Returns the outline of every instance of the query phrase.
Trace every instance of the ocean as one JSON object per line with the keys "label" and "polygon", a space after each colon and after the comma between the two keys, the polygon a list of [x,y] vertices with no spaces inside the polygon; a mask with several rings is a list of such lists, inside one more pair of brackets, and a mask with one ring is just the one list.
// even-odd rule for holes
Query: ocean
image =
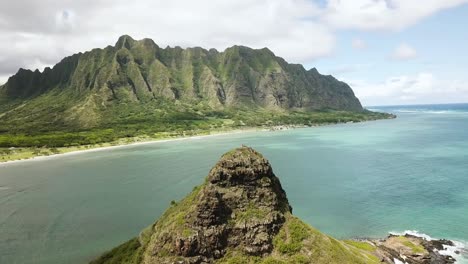
{"label": "ocean", "polygon": [[468,104],[432,105],[368,107],[372,110],[396,113],[397,119],[269,132],[253,132],[122,147],[98,151],[53,157],[49,159],[0,164],[0,263],[85,263],[105,251],[137,235],[141,230],[155,221],[169,205],[171,200],[181,199],[196,185],[202,183],[209,170],[223,153],[242,144],[252,146],[269,159],[286,192],[295,214],[323,232],[338,238],[368,237],[373,238],[385,237],[390,233],[410,232],[428,236],[455,240],[462,255],[455,255],[459,263],[466,263],[468,234]]}

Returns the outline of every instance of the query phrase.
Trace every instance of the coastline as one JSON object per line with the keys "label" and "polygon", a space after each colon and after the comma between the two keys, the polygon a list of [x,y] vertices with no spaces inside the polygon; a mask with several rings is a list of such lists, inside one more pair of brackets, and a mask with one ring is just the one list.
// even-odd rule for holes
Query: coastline
{"label": "coastline", "polygon": [[[210,137],[227,135],[245,133],[249,132],[272,131],[277,131],[263,128],[247,128],[243,129],[240,129],[224,131],[211,131],[207,134],[202,133],[188,136],[184,136],[171,138],[149,138],[139,141],[138,140],[131,142],[132,141],[122,142],[113,142],[103,143],[109,145],[103,146],[98,145],[86,146],[79,146],[78,149],[72,148],[68,151],[66,149],[61,153],[52,154],[48,155],[37,155],[27,158],[19,159],[15,159],[0,161],[0,167],[7,165],[31,161],[40,161],[57,158],[58,157],[75,155],[84,153],[88,152],[92,152],[103,151],[118,148],[142,145],[146,145],[160,143],[177,141],[197,139]],[[79,147],[87,147],[89,148],[82,149]],[[113,143],[117,143],[116,145],[112,145]]]}
{"label": "coastline", "polygon": [[420,263],[430,263],[426,261],[431,260],[431,263],[450,264],[456,263],[465,264],[467,260],[467,253],[466,244],[457,240],[434,238],[426,234],[413,230],[407,230],[403,232],[390,232],[386,238],[355,238],[348,240],[344,240],[349,243],[358,247],[368,247],[369,245],[376,249],[376,252],[380,259],[387,261],[389,263],[411,263],[415,264]]}
{"label": "coastline", "polygon": [[[29,161],[35,161],[51,159],[65,155],[73,155],[88,152],[101,151],[116,148],[130,146],[142,145],[175,141],[209,137],[250,132],[271,132],[288,130],[300,128],[315,127],[349,124],[373,121],[393,119],[396,117],[390,118],[376,119],[354,122],[322,123],[321,124],[305,125],[281,125],[266,127],[248,127],[236,129],[204,131],[187,136],[154,138],[148,137],[137,137],[126,139],[120,139],[116,141],[103,143],[92,145],[83,145],[79,146],[58,148],[59,153],[50,153],[40,154],[29,153],[25,158],[20,155],[2,160],[5,156],[0,156],[0,167],[11,164]],[[20,150],[25,150],[31,152],[33,148],[17,148]]]}
{"label": "coastline", "polygon": [[[178,141],[180,142],[170,143],[164,143],[160,145],[155,145],[144,147],[149,150],[154,148],[158,148],[168,146],[183,146],[190,143],[191,144],[198,141],[193,141],[191,139],[196,140],[199,138],[207,138],[208,136],[212,136],[221,135],[217,138],[205,139],[200,139],[197,145],[204,145],[204,142],[215,141],[225,141],[223,140],[232,137],[241,139],[245,136],[242,134],[230,136],[220,136],[225,134],[249,132],[247,131],[241,131],[237,132],[231,131],[228,132],[227,131],[217,134],[206,135],[175,138],[171,139],[165,139],[155,140],[143,142],[136,142],[128,144],[127,145],[145,144],[157,143],[161,142],[172,141]],[[275,138],[274,134],[259,132],[254,132],[250,134],[245,135],[250,138],[254,138],[258,135],[267,135],[269,134]],[[126,155],[125,152],[131,152],[137,148],[130,147],[128,148],[124,148],[117,150],[121,155]],[[332,126],[331,130],[338,131],[341,129],[347,129],[344,127],[353,127],[351,126],[345,126],[345,124],[336,124],[339,126],[335,128]],[[31,163],[27,165],[42,164],[49,164],[50,160],[45,162]],[[392,232],[390,233],[399,236],[403,236],[408,232],[404,232],[399,234],[399,233]],[[287,134],[294,135],[296,130],[294,131],[285,131],[284,135]],[[16,167],[20,172],[23,165],[16,165],[10,167]],[[99,148],[87,150],[90,151],[98,151],[101,149],[106,149],[105,147],[103,148]],[[307,129],[299,129],[299,131],[303,131],[307,134],[307,131],[314,131]],[[99,156],[103,155],[107,155],[112,152],[104,152],[99,154]],[[84,154],[81,156],[75,156],[78,157],[85,157],[90,154]],[[64,159],[56,159],[55,162],[60,162]],[[439,233],[439,237],[446,237],[445,235]],[[450,239],[455,242],[454,237],[447,237]],[[75,159],[75,157],[68,157],[65,159]],[[428,233],[434,230],[429,229],[426,229]],[[116,147],[125,147],[126,145],[120,145],[122,146],[113,146]],[[466,263],[464,262],[460,262],[457,257],[457,263]],[[184,140],[186,139],[191,141],[180,141],[178,140]],[[92,157],[97,154],[91,154]],[[77,154],[81,152],[78,150]],[[373,241],[378,239],[376,237]],[[282,132],[277,134],[283,134]],[[389,230],[394,230],[392,229],[386,229]],[[380,237],[383,239],[384,236]],[[387,123],[390,125],[392,123]],[[359,128],[359,126],[354,126]],[[1,169],[1,163],[0,166]]]}

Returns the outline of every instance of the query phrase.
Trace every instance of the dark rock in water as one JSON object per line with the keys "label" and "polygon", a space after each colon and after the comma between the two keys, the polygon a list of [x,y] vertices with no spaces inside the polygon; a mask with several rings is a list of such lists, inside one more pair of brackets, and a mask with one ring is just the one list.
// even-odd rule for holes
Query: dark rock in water
{"label": "dark rock in water", "polygon": [[439,240],[429,240],[413,235],[405,234],[404,236],[390,235],[384,240],[372,240],[378,248],[377,253],[388,263],[393,263],[394,259],[399,259],[402,263],[415,264],[448,264],[455,263],[456,260],[450,256],[440,254],[439,251],[444,249],[448,246],[455,246],[452,241],[443,239]]}

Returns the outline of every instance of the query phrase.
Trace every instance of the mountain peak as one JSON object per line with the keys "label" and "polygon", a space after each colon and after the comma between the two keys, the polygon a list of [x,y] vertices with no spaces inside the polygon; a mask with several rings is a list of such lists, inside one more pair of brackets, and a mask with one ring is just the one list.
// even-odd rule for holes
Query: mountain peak
{"label": "mountain peak", "polygon": [[131,36],[127,35],[121,35],[115,45],[116,48],[119,49],[124,48],[131,49],[135,41]]}
{"label": "mountain peak", "polygon": [[[172,208],[174,212],[157,222],[154,228],[154,234],[149,245],[152,249],[153,255],[146,256],[150,263],[169,263],[179,256],[187,259],[188,263],[209,263],[224,256],[233,247],[247,255],[262,256],[270,253],[273,248],[273,239],[285,221],[285,215],[291,211],[284,191],[278,179],[274,174],[268,161],[259,153],[252,148],[243,146],[224,154],[210,172],[205,184],[195,189],[191,195]],[[169,220],[175,216],[179,220]]]}
{"label": "mountain peak", "polygon": [[318,70],[314,67],[308,70],[308,72],[318,75],[316,74],[319,74]]}
{"label": "mountain peak", "polygon": [[242,146],[226,153],[221,158],[209,173],[208,179],[210,183],[217,184],[221,186],[250,185],[255,185],[257,181],[261,180],[264,177],[271,178],[275,177],[268,161],[259,153],[250,147]]}

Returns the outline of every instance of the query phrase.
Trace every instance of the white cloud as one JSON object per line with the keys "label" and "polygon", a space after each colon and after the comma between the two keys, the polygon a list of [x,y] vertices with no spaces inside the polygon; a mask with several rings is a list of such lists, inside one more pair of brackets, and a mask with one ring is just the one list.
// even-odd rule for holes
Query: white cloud
{"label": "white cloud", "polygon": [[76,23],[75,21],[76,17],[73,11],[69,10],[61,10],[57,12],[56,11],[55,20],[55,26],[58,31],[67,32],[72,31]]}
{"label": "white cloud", "polygon": [[[175,0],[171,1],[153,0],[128,1],[124,0],[40,0],[0,1],[0,80],[0,84],[20,68],[41,68],[54,65],[64,57],[74,53],[114,44],[120,35],[128,34],[138,39],[148,37],[164,48],[166,45],[195,46],[222,49],[237,44],[260,48],[267,47],[290,62],[309,63],[315,59],[333,54],[336,43],[336,35],[343,29],[351,29],[356,31],[369,30],[397,30],[406,28],[440,10],[456,6],[468,0],[428,0],[423,2],[414,0],[329,0],[324,7],[310,0],[219,0],[215,2],[207,0],[194,1],[188,0]],[[362,65],[346,65],[338,67],[337,72],[350,72],[362,69]],[[365,49],[368,43],[356,37],[351,44],[355,49]],[[415,50],[411,48],[402,51],[403,57],[410,58]]]}
{"label": "white cloud", "polygon": [[373,83],[362,80],[346,80],[353,89],[355,93],[364,105],[378,105],[435,103],[454,103],[468,101],[468,83],[461,80],[451,80],[440,78],[431,73],[426,72],[422,72],[414,75],[405,75],[390,77],[382,82]]}
{"label": "white cloud", "polygon": [[352,40],[352,47],[355,49],[359,50],[363,50],[367,48],[367,43],[363,40],[359,38],[356,38]]}
{"label": "white cloud", "polygon": [[2,85],[6,83],[9,77],[10,76],[4,75],[2,76],[0,76],[0,85]]}
{"label": "white cloud", "polygon": [[13,74],[19,67],[30,68],[39,62],[48,65],[53,65],[65,56],[78,52],[114,44],[119,36],[126,34],[138,39],[149,37],[162,47],[179,45],[183,47],[198,46],[222,50],[233,45],[244,45],[256,48],[268,47],[276,54],[292,62],[302,63],[331,54],[335,45],[335,34],[325,25],[308,18],[319,16],[319,9],[312,1],[304,0],[242,0],[236,1],[220,0],[215,3],[208,0],[193,1],[185,0],[164,1],[160,0],[145,0],[134,2],[123,0],[72,1],[68,0],[61,1],[45,0],[40,4],[35,0],[17,0],[13,4],[0,2],[0,61],[4,63],[0,67],[0,74]]}
{"label": "white cloud", "polygon": [[361,64],[357,63],[359,64],[347,64],[339,65],[339,66],[335,68],[330,70],[327,74],[336,75],[341,75],[350,73],[354,73],[360,71],[366,70],[366,71],[374,65],[370,64]]}
{"label": "white cloud", "polygon": [[417,57],[417,53],[415,49],[409,45],[405,43],[402,43],[394,50],[391,56],[391,58],[398,60],[408,60],[413,59]]}
{"label": "white cloud", "polygon": [[194,1],[142,1],[129,6],[127,1],[120,0],[113,4],[112,8],[100,10],[100,14],[87,21],[91,28],[98,23],[102,24],[101,17],[119,17],[118,22],[111,20],[103,25],[106,29],[111,28],[115,36],[126,33],[138,38],[151,37],[158,43],[165,45],[196,46],[211,47],[222,49],[237,44],[245,45],[257,48],[269,47],[278,55],[294,62],[302,62],[331,54],[335,44],[335,37],[328,27],[305,18],[310,16],[315,17],[318,13],[318,9],[312,1],[304,0],[248,0],[232,1],[224,0],[213,2],[208,0]]}
{"label": "white cloud", "polygon": [[[428,0],[423,3],[415,0],[361,0],[351,1],[329,0],[324,8],[309,0],[220,0],[215,2],[207,0],[194,1],[188,0],[176,0],[172,1],[154,0],[129,1],[125,0],[84,0],[80,1],[66,0],[18,0],[11,2],[0,2],[0,59],[4,64],[0,66],[0,75],[13,74],[20,67],[31,68],[38,59],[42,64],[53,65],[63,57],[77,52],[113,44],[120,35],[128,34],[137,38],[149,37],[162,46],[169,45],[213,47],[221,50],[236,43],[257,48],[268,47],[278,55],[292,62],[304,63],[334,53],[336,28],[367,29],[391,29],[407,27],[425,17],[442,9],[455,6],[468,0]],[[364,41],[357,39],[353,43],[354,48],[362,48],[366,46]]]}
{"label": "white cloud", "polygon": [[400,30],[410,26],[427,17],[443,9],[451,8],[468,2],[468,0],[427,0],[423,1],[417,0],[356,0],[352,1],[340,0],[329,0],[323,14],[322,20],[335,28],[348,29],[377,30]]}

